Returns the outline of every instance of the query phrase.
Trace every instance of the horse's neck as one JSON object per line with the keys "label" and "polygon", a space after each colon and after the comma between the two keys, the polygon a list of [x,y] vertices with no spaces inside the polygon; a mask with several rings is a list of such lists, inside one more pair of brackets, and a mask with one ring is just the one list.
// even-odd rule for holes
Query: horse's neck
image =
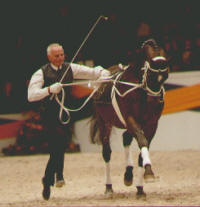
{"label": "horse's neck", "polygon": [[130,67],[126,69],[126,71],[122,74],[121,79],[122,80],[128,82],[137,83],[141,83],[143,74],[143,71],[141,70],[142,66],[140,65],[131,65]]}

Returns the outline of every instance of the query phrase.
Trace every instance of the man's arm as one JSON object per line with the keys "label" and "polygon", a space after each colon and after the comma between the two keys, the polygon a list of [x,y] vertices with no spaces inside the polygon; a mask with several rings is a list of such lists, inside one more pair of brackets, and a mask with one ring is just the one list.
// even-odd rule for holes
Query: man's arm
{"label": "man's arm", "polygon": [[42,88],[44,85],[44,80],[43,73],[41,69],[40,69],[34,73],[31,78],[28,88],[28,100],[29,102],[38,101],[44,98],[53,93],[54,94],[56,94],[60,92],[62,88],[62,84],[59,82],[57,82],[47,87],[43,88]]}
{"label": "man's arm", "polygon": [[34,73],[31,78],[30,82],[28,86],[28,100],[29,102],[38,101],[44,98],[49,95],[48,87],[42,88],[44,84],[43,73],[41,69],[40,69]]}
{"label": "man's arm", "polygon": [[73,63],[70,64],[72,69],[74,79],[97,79],[101,77],[105,77],[110,75],[110,72],[102,67],[100,66],[94,67],[94,68],[86,66]]}

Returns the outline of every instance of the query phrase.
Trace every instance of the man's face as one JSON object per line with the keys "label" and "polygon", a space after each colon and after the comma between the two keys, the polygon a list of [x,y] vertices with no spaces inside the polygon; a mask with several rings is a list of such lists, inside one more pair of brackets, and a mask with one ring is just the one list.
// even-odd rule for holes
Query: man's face
{"label": "man's face", "polygon": [[65,57],[63,48],[58,46],[54,46],[56,47],[52,47],[51,50],[51,51],[48,56],[49,61],[54,65],[58,67],[60,67],[64,62]]}

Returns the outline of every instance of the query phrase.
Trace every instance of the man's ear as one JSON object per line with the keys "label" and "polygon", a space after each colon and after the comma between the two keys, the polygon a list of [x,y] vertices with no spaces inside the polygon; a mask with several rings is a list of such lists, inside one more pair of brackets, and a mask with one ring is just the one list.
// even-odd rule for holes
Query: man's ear
{"label": "man's ear", "polygon": [[49,55],[47,55],[48,60],[51,61],[51,56]]}

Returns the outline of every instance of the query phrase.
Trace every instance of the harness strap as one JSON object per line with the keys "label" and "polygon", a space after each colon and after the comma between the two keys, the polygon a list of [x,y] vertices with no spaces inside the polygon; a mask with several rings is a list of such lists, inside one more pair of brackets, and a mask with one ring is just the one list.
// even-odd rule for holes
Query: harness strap
{"label": "harness strap", "polygon": [[118,104],[116,98],[114,87],[112,89],[112,94],[111,92],[112,96],[111,94],[112,98],[112,105],[119,119],[124,126],[125,128],[126,126],[126,124],[124,119],[122,115]]}
{"label": "harness strap", "polygon": [[126,127],[126,123],[122,115],[118,104],[116,98],[116,90],[115,86],[116,82],[120,76],[122,74],[120,73],[116,78],[113,85],[112,89],[111,94],[112,105],[118,117],[122,124]]}

